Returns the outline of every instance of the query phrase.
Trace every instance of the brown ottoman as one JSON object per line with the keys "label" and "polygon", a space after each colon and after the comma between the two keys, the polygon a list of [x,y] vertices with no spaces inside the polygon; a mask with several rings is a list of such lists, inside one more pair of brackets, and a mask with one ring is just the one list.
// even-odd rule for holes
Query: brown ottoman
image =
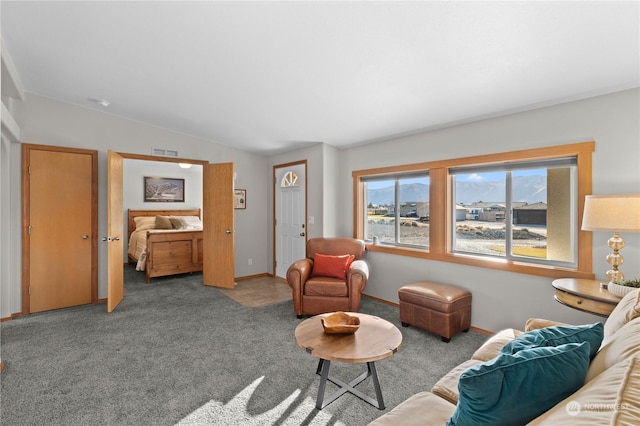
{"label": "brown ottoman", "polygon": [[466,290],[450,285],[427,282],[416,282],[402,287],[398,290],[401,325],[406,327],[412,325],[430,332],[440,335],[443,342],[449,342],[452,336],[461,331],[468,332],[471,321],[471,310],[472,294]]}

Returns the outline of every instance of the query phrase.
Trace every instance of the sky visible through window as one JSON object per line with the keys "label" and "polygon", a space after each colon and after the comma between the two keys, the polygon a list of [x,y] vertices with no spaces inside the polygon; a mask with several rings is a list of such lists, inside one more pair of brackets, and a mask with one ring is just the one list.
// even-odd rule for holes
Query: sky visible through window
{"label": "sky visible through window", "polygon": [[[491,182],[504,180],[505,172],[484,172],[480,174],[473,173],[469,174],[461,174],[456,176],[456,180],[459,182]],[[511,172],[515,176],[532,176],[536,175],[541,176],[546,176],[547,169],[524,169]],[[372,190],[384,188],[395,185],[391,179],[387,181],[373,181],[367,183],[367,188]],[[411,179],[402,179],[402,184],[420,183],[424,183],[424,178],[415,178]]]}

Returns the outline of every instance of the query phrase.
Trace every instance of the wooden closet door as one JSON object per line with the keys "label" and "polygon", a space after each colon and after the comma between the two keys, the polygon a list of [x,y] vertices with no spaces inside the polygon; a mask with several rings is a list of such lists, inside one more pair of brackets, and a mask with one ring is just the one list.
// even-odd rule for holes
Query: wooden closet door
{"label": "wooden closet door", "polygon": [[94,286],[94,268],[98,265],[94,260],[96,240],[94,224],[94,166],[95,156],[90,152],[73,152],[31,148],[27,154],[28,202],[26,232],[28,240],[28,272],[27,295],[29,299],[29,312],[37,312],[91,303],[96,298]]}

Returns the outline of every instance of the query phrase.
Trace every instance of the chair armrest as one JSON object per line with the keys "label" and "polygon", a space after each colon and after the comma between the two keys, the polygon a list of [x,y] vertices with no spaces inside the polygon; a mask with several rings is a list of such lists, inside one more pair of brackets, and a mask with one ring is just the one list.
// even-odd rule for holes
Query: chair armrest
{"label": "chair armrest", "polygon": [[361,295],[367,284],[369,273],[368,264],[363,260],[357,260],[353,261],[347,274],[347,282],[349,294],[349,311],[358,312],[361,301]]}
{"label": "chair armrest", "polygon": [[525,332],[552,326],[565,326],[569,324],[543,319],[531,318],[526,321],[525,328]]}
{"label": "chair armrest", "polygon": [[368,265],[364,260],[356,260],[351,263],[351,265],[346,278],[350,279],[350,276],[354,274],[359,274],[365,279],[365,283],[368,278],[369,274],[369,270]]}
{"label": "chair armrest", "polygon": [[299,286],[308,280],[311,274],[313,265],[313,260],[308,258],[304,258],[296,261],[289,267],[286,275],[288,283],[292,287],[297,285]]}
{"label": "chair armrest", "polygon": [[303,285],[310,277],[313,265],[313,260],[306,258],[295,261],[288,269],[286,274],[287,282],[292,290],[292,298],[296,315],[300,318],[303,313],[302,305]]}

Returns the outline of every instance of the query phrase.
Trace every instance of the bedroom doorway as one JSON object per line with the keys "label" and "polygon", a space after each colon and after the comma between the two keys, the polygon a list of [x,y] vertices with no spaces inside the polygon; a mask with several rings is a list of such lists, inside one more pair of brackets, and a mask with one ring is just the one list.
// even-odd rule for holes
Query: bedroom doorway
{"label": "bedroom doorway", "polygon": [[106,241],[109,245],[108,256],[108,312],[112,312],[124,297],[123,263],[124,249],[123,235],[125,231],[122,221],[123,216],[122,195],[123,190],[122,179],[122,159],[133,159],[158,162],[199,164],[203,166],[203,187],[202,216],[204,227],[203,238],[204,236],[203,284],[221,287],[234,287],[234,252],[233,168],[233,163],[215,164],[200,160],[170,158],[113,152],[109,151],[112,159],[108,161],[109,180],[111,187],[108,191],[109,202],[113,204],[108,209],[108,223],[115,226],[109,225],[109,234]]}
{"label": "bedroom doorway", "polygon": [[97,244],[98,214],[97,151],[53,146],[23,144],[22,149],[22,243],[23,247],[22,266],[22,313],[27,314],[93,303],[98,301],[97,282]]}

